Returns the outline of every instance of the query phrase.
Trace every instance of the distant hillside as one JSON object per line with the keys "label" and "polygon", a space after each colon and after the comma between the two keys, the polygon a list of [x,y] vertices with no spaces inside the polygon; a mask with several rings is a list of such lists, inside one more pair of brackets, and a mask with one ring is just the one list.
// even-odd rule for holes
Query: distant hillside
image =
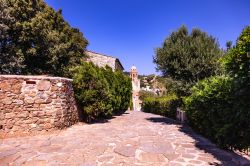
{"label": "distant hillside", "polygon": [[[152,90],[159,89],[162,93],[166,92],[166,83],[167,79],[163,78],[165,77],[158,76],[154,74],[149,74],[151,75],[138,75],[138,77],[140,80],[141,89],[146,88],[148,88]],[[130,75],[130,72],[125,71],[124,74],[129,75]]]}
{"label": "distant hillside", "polygon": [[159,89],[163,94],[166,90],[166,87],[165,78],[164,78],[160,76],[158,76],[154,74],[149,74],[151,75],[144,75],[140,76],[140,81],[142,90],[144,88],[148,88],[153,90],[153,91],[157,89]]}

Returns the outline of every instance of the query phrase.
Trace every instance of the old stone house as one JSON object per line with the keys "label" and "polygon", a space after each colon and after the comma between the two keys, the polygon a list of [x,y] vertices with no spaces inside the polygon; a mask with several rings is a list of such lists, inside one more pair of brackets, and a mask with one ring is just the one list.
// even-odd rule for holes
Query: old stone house
{"label": "old stone house", "polygon": [[112,68],[113,71],[118,70],[123,71],[124,69],[124,68],[121,63],[119,59],[115,57],[110,56],[98,53],[91,51],[87,51],[85,52],[87,56],[88,56],[87,61],[92,62],[96,65],[100,67],[105,67],[106,65]]}

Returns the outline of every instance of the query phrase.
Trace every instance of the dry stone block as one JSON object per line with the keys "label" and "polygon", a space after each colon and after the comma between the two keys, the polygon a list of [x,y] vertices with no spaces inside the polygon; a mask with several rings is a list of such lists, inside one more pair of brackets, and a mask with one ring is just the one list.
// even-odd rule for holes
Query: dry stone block
{"label": "dry stone block", "polygon": [[32,92],[28,93],[28,96],[30,97],[34,97],[38,94],[34,91],[30,91]]}
{"label": "dry stone block", "polygon": [[14,93],[20,93],[21,92],[22,84],[19,83],[18,85],[17,83],[12,85],[12,89]]}
{"label": "dry stone block", "polygon": [[6,119],[11,119],[15,118],[15,113],[6,113],[5,116]]}
{"label": "dry stone block", "polygon": [[33,104],[35,102],[34,99],[29,98],[27,99],[26,99],[23,101],[29,104]]}
{"label": "dry stone block", "polygon": [[49,123],[46,123],[44,126],[45,129],[51,129],[52,127],[53,126]]}
{"label": "dry stone block", "polygon": [[17,105],[23,105],[24,101],[23,103],[23,100],[13,100],[13,104],[14,103]]}
{"label": "dry stone block", "polygon": [[41,80],[38,82],[37,89],[40,91],[45,91],[49,90],[51,85],[50,81],[45,80]]}
{"label": "dry stone block", "polygon": [[6,105],[9,105],[13,102],[11,98],[6,98],[1,101]]}
{"label": "dry stone block", "polygon": [[62,85],[62,82],[58,82],[56,85],[59,87],[62,87],[63,83]]}
{"label": "dry stone block", "polygon": [[37,124],[31,124],[29,125],[32,129],[33,128],[37,127]]}
{"label": "dry stone block", "polygon": [[17,117],[22,118],[24,118],[29,117],[29,113],[27,111],[24,111],[20,112],[17,116]]}
{"label": "dry stone block", "polygon": [[11,91],[11,84],[6,81],[4,81],[0,83],[0,89],[4,91]]}
{"label": "dry stone block", "polygon": [[47,102],[43,99],[39,98],[38,98],[36,99],[35,100],[36,105],[37,104],[42,104]]}

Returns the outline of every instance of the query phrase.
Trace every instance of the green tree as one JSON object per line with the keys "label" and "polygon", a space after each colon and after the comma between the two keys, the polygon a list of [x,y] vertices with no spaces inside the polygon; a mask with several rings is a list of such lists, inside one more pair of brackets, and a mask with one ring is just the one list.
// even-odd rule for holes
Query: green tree
{"label": "green tree", "polygon": [[193,29],[189,35],[188,30],[185,26],[181,26],[177,31],[171,33],[169,37],[165,41],[162,47],[156,49],[156,54],[154,58],[154,63],[156,63],[158,70],[165,76],[171,77],[174,81],[179,81],[182,88],[180,88],[180,94],[185,95],[189,94],[189,88],[197,81],[213,75],[217,72],[219,67],[218,60],[222,56],[222,51],[219,47],[219,45],[215,38],[202,31],[198,29]]}
{"label": "green tree", "polygon": [[69,68],[70,68],[79,64],[84,55],[84,51],[88,43],[79,30],[71,27],[63,18],[60,11],[56,12],[44,2],[41,0],[0,0],[1,8],[0,32],[1,32],[0,54],[1,58],[0,63],[0,73],[7,74],[46,74],[60,76],[69,76]]}
{"label": "green tree", "polygon": [[0,3],[0,57],[1,55],[0,62],[0,73],[19,73],[21,72],[20,69],[24,68],[23,59],[22,57],[18,57],[10,51],[12,51],[15,49],[15,45],[11,43],[10,44],[11,40],[9,33],[8,33],[10,30],[10,25],[14,24],[16,22],[15,21],[14,17],[10,15],[10,8],[8,8],[7,3],[7,1],[3,1],[1,0]]}

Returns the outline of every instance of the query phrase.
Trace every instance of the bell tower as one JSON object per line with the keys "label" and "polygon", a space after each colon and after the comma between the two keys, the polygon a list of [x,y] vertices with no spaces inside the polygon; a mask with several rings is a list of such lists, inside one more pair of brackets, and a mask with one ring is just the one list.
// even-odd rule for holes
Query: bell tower
{"label": "bell tower", "polygon": [[134,110],[139,111],[141,110],[141,102],[139,98],[140,84],[140,80],[138,78],[138,73],[137,68],[133,65],[131,68],[130,73],[130,77],[132,81],[132,85],[133,91],[132,95],[133,107]]}
{"label": "bell tower", "polygon": [[138,74],[137,70],[135,66],[132,66],[131,69],[130,76],[132,80],[133,81],[139,80],[138,79]]}

